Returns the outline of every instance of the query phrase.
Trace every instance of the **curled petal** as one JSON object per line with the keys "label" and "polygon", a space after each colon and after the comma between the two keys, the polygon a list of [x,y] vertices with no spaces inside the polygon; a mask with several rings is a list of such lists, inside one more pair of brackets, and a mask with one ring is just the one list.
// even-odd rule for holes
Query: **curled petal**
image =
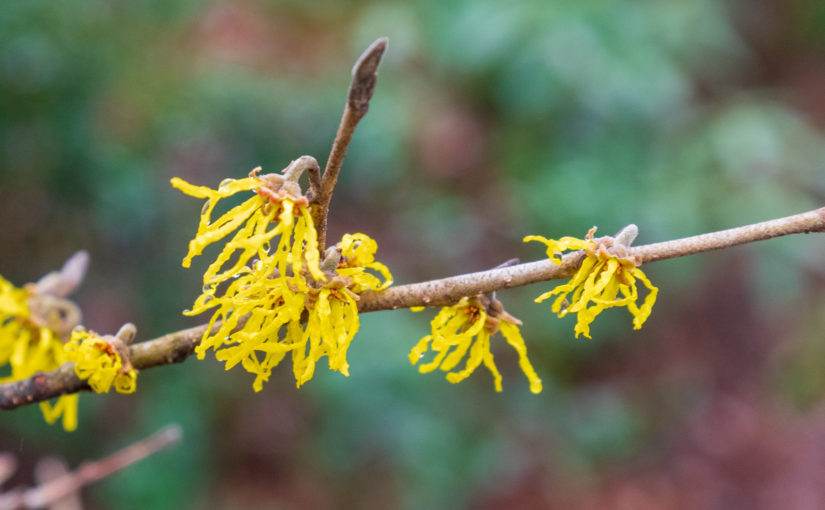
{"label": "curled petal", "polygon": [[592,249],[595,243],[591,241],[578,239],[571,237],[563,237],[558,240],[550,239],[543,236],[535,235],[530,235],[523,238],[523,242],[539,241],[543,243],[547,246],[546,251],[548,258],[553,262],[560,265],[562,261],[560,253],[569,250],[588,249]]}
{"label": "curled petal", "polygon": [[114,384],[116,391],[123,393],[131,393],[135,391],[137,373],[133,368],[124,374],[122,370],[123,362],[119,353],[106,340],[95,333],[81,329],[76,329],[67,343],[63,347],[66,360],[74,363],[74,370],[79,379],[85,380],[95,393],[107,393]]}
{"label": "curled petal", "polygon": [[636,278],[642,281],[649,291],[642,306],[637,308],[634,302],[629,308],[634,317],[634,329],[640,329],[642,325],[650,315],[652,311],[652,308],[655,303],[659,289],[651,283],[644,273],[640,269],[636,268],[634,271]]}

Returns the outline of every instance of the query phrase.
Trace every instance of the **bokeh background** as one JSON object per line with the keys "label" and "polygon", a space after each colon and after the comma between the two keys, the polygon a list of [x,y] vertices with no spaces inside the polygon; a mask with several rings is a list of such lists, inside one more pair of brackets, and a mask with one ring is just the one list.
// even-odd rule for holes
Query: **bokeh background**
{"label": "bokeh background", "polygon": [[[132,320],[143,340],[205,321],[181,316],[199,291],[204,260],[185,271],[180,265],[202,204],[170,188],[171,176],[213,186],[226,177],[241,177],[257,165],[274,172],[304,153],[325,161],[342,109],[353,61],[379,35],[391,38],[371,109],[357,130],[332,204],[331,237],[360,230],[379,240],[379,255],[401,284],[488,268],[517,255],[527,261],[543,257],[542,246],[521,244],[524,234],[582,235],[595,224],[607,235],[634,221],[644,244],[787,215],[825,205],[825,4],[817,0],[565,1],[430,0],[413,3],[302,1],[111,1],[57,2],[24,0],[0,6],[0,274],[18,284],[35,280],[81,248],[92,252],[92,271],[76,296],[89,328],[108,334]],[[505,380],[500,394],[483,368],[457,386],[435,373],[422,376],[407,360],[408,349],[427,332],[434,310],[367,313],[349,354],[351,377],[320,370],[311,382],[296,391],[288,361],[258,395],[251,391],[251,377],[239,369],[227,372],[213,358],[142,372],[136,395],[80,396],[80,429],[72,434],[44,424],[36,406],[0,414],[0,449],[14,452],[23,465],[15,483],[27,483],[36,458],[57,454],[74,464],[106,454],[173,421],[184,426],[185,442],[83,491],[87,509],[308,508],[814,509],[825,506],[825,309],[822,237],[798,236],[647,266],[645,270],[662,291],[645,329],[634,332],[625,310],[606,311],[596,322],[592,340],[573,339],[573,318],[558,319],[531,299],[552,287],[546,283],[498,293],[508,310],[523,320],[530,357],[544,383],[544,393],[532,395],[510,349],[500,341],[494,351]]]}

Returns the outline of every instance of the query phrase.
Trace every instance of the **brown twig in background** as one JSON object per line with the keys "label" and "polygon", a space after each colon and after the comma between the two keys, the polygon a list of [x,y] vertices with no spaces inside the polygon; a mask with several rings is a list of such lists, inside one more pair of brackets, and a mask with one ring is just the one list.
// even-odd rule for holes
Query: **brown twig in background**
{"label": "brown twig in background", "polygon": [[6,482],[14,473],[17,467],[17,460],[12,454],[4,452],[0,452],[0,485]]}
{"label": "brown twig in background", "polygon": [[179,441],[183,435],[179,425],[169,425],[149,437],[122,449],[109,456],[97,461],[83,463],[75,472],[70,472],[51,480],[36,487],[25,489],[19,488],[0,495],[0,510],[10,510],[28,508],[44,508],[90,484],[104,478],[161,450]]}
{"label": "brown twig in background", "polygon": [[[54,456],[50,456],[38,460],[34,467],[33,473],[35,485],[39,487],[51,482],[65,477],[71,474],[71,470],[68,464],[64,459]],[[75,491],[49,502],[45,508],[48,510],[83,510],[83,506],[80,491]]]}
{"label": "brown twig in background", "polygon": [[[547,259],[435,280],[392,287],[381,291],[370,291],[362,293],[358,302],[359,313],[419,306],[441,306],[455,303],[463,297],[567,277],[575,273],[584,255],[582,251],[564,255],[562,264],[558,265]],[[825,207],[808,212],[731,229],[636,247],[632,251],[645,263],[690,255],[793,234],[825,231]],[[88,389],[87,385],[76,377],[71,364],[67,363],[50,373],[39,373],[28,379],[0,385],[0,409],[14,409],[21,406]],[[144,369],[183,361],[194,352],[208,326],[204,325],[171,333],[158,338],[131,346],[131,360],[136,369]]]}
{"label": "brown twig in background", "polygon": [[319,250],[323,254],[326,244],[327,220],[330,202],[334,188],[336,184],[346,151],[358,122],[365,116],[369,108],[369,102],[373,94],[377,79],[377,69],[389,42],[385,36],[374,41],[362,54],[354,65],[352,72],[352,79],[348,94],[348,99],[321,180],[320,191],[317,195],[312,197],[312,216],[318,236]]}

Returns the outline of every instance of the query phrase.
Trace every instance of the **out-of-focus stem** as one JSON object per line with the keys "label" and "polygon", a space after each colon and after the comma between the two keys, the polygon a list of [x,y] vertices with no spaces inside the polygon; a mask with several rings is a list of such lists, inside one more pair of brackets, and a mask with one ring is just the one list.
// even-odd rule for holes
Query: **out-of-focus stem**
{"label": "out-of-focus stem", "polygon": [[76,471],[66,473],[36,487],[22,490],[18,489],[0,495],[0,509],[45,508],[67,496],[77,491],[84,486],[104,478],[161,450],[179,441],[183,435],[179,425],[170,425],[162,429],[151,436],[97,461],[84,463]]}

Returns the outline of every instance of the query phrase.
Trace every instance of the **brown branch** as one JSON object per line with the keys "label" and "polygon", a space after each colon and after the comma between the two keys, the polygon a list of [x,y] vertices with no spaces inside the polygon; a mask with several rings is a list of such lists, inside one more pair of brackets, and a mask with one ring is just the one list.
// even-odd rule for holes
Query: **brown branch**
{"label": "brown branch", "polygon": [[[0,409],[12,409],[33,403],[48,400],[64,394],[90,391],[89,385],[75,375],[73,363],[65,363],[51,372],[40,372],[29,378],[0,385]],[[182,362],[193,353],[207,328],[207,324],[167,334],[152,340],[135,344],[130,347],[130,359],[134,368],[139,370],[164,365]]]}
{"label": "brown branch", "polygon": [[825,207],[790,216],[730,229],[647,245],[634,248],[633,253],[641,257],[644,262],[651,262],[690,255],[774,238],[792,234],[821,232],[825,232]]}
{"label": "brown branch", "polygon": [[[452,303],[463,297],[496,290],[526,285],[543,281],[568,277],[577,269],[583,254],[571,253],[564,256],[562,265],[557,265],[548,260],[535,261],[505,268],[462,275],[419,283],[391,287],[383,291],[362,293],[358,310],[364,312],[425,305],[430,306],[441,306]],[[702,252],[716,250],[792,234],[818,232],[825,232],[825,207],[808,212],[731,229],[641,246],[633,248],[633,254],[639,256],[644,263],[691,255]]]}
{"label": "brown branch", "polygon": [[[566,277],[575,272],[584,256],[581,251],[564,255],[562,264],[558,265],[547,259],[424,282],[391,287],[382,291],[362,292],[358,305],[359,313],[419,306],[441,306],[453,303],[464,297]],[[645,263],[694,254],[792,234],[818,232],[825,232],[825,207],[816,210],[787,217],[716,232],[636,247],[632,251]],[[10,409],[89,388],[74,375],[71,364],[66,364],[49,373],[39,373],[28,379],[0,385],[0,409]],[[183,361],[192,353],[206,330],[206,325],[176,332],[145,342],[131,345],[131,358],[135,368],[142,369]]]}
{"label": "brown branch", "polygon": [[324,252],[326,241],[327,220],[332,193],[336,184],[346,151],[358,122],[365,116],[369,108],[369,102],[373,94],[377,79],[377,69],[388,44],[388,38],[382,37],[373,42],[362,54],[355,63],[352,72],[352,79],[348,94],[348,99],[321,180],[319,193],[313,197],[312,210],[312,216],[317,231],[320,253]]}
{"label": "brown branch", "polygon": [[25,489],[16,489],[4,494],[0,494],[0,509],[44,508],[77,491],[83,487],[104,478],[161,450],[179,441],[182,435],[181,429],[177,424],[166,427],[149,437],[122,449],[100,460],[82,464],[75,472],[71,472],[33,488]]}
{"label": "brown branch", "polygon": [[569,277],[575,272],[584,256],[584,252],[576,252],[564,256],[562,264],[558,265],[547,259],[513,266],[454,276],[441,279],[392,287],[382,291],[369,291],[361,294],[358,304],[359,312],[366,312],[422,306],[443,306],[453,304],[463,297],[492,292],[503,289],[522,286],[538,282]]}

